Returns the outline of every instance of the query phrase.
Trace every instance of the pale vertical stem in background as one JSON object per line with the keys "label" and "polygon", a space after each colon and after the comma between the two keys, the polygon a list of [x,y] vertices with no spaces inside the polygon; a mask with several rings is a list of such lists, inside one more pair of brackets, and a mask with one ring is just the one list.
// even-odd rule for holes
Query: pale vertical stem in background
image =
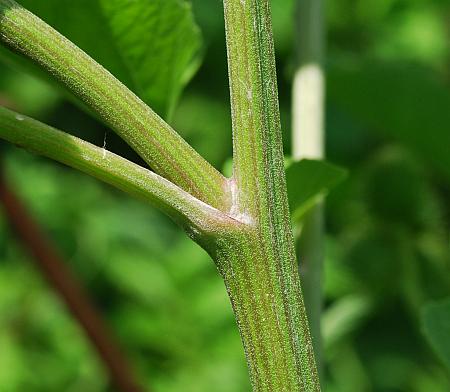
{"label": "pale vertical stem in background", "polygon": [[[325,84],[323,68],[324,36],[324,0],[297,0],[295,18],[297,68],[295,73],[293,89],[293,135],[293,158],[299,160],[304,158],[315,159],[320,159],[324,157],[324,100]],[[321,375],[321,353],[322,349],[320,324],[322,305],[322,278],[324,253],[323,214],[323,205],[319,204],[308,213],[304,220],[301,228],[297,228],[297,252],[299,261],[305,300],[319,373]]]}

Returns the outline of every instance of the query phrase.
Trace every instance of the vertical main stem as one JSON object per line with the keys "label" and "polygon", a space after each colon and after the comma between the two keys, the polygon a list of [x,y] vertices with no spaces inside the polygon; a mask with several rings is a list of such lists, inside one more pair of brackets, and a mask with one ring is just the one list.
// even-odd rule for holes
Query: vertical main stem
{"label": "vertical main stem", "polygon": [[245,228],[233,239],[227,239],[219,243],[216,258],[222,273],[234,308],[245,349],[254,391],[316,391],[320,390],[305,310],[303,304],[287,199],[276,78],[275,61],[270,14],[269,0],[224,0],[233,128],[234,149],[233,202],[231,213],[234,218],[244,223]]}
{"label": "vertical main stem", "polygon": [[[324,92],[325,88],[323,68],[324,37],[323,0],[297,0],[295,21],[296,51],[298,68],[295,73],[293,92],[293,144],[293,158],[297,160],[305,158],[314,159],[321,159],[324,155]],[[297,241],[297,254],[299,259],[305,299],[319,372],[321,373],[321,356],[322,346],[321,341],[322,281],[324,251],[323,226],[324,214],[322,202],[309,212],[303,221]]]}

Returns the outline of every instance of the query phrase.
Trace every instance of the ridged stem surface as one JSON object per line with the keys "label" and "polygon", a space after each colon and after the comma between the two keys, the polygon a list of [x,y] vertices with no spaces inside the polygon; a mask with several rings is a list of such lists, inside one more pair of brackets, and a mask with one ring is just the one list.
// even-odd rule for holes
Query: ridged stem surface
{"label": "ridged stem surface", "polygon": [[234,172],[232,180],[226,180],[155,114],[105,70],[53,29],[11,0],[0,0],[0,40],[15,50],[28,56],[50,72],[80,98],[135,149],[161,177],[106,151],[32,120],[5,110],[0,110],[0,137],[76,168],[150,201],[180,223],[213,257],[224,279],[236,316],[246,354],[254,392],[305,392],[320,391],[311,340],[301,292],[288,206],[283,157],[269,0],[224,0],[234,142]]}
{"label": "ridged stem surface", "polygon": [[245,348],[254,391],[316,391],[320,390],[305,310],[303,304],[287,200],[276,78],[275,62],[269,0],[224,0],[233,126],[234,150],[234,178],[233,209],[236,217],[247,224],[250,229],[232,246],[225,244],[225,250],[220,254],[222,271],[234,307]]}
{"label": "ridged stem surface", "polygon": [[225,178],[205,160],[151,109],[104,68],[71,42],[40,19],[12,0],[0,0],[0,40],[11,49],[28,57],[38,64],[65,86],[129,144],[150,166],[154,171],[210,205],[220,208],[228,205]]}
{"label": "ridged stem surface", "polygon": [[163,211],[179,224],[193,237],[198,241],[203,240],[202,246],[208,247],[212,237],[216,236],[229,226],[233,226],[236,222],[227,215],[199,200],[172,183],[158,175],[115,154],[35,120],[7,109],[0,107],[0,138],[39,154],[45,156],[72,167],[112,185],[134,196],[144,200]]}

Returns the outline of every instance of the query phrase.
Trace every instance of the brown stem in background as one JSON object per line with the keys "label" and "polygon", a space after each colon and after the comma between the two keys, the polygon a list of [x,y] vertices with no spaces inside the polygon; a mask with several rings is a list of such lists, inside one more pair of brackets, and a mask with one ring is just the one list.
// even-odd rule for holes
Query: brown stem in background
{"label": "brown stem in background", "polygon": [[5,214],[23,245],[32,256],[33,261],[52,286],[58,295],[62,298],[74,317],[82,327],[108,371],[112,382],[121,392],[140,392],[144,391],[138,385],[122,353],[113,340],[110,332],[102,320],[79,281],[68,267],[50,240],[28,212],[18,197],[8,186],[0,167],[0,201],[4,206]]}

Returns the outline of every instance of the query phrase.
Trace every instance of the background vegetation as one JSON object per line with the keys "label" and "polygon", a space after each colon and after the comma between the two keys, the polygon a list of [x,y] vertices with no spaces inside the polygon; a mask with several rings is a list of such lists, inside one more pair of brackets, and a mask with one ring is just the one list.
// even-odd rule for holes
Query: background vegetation
{"label": "background vegetation", "polygon": [[[348,169],[350,175],[328,196],[326,221],[325,308],[322,322],[325,350],[325,390],[332,392],[384,391],[442,392],[449,391],[450,332],[436,341],[434,312],[444,308],[439,322],[448,330],[450,285],[449,231],[450,194],[450,5],[444,0],[328,0],[327,5],[327,159]],[[163,216],[147,206],[70,169],[1,143],[0,152],[7,178],[57,244],[72,268],[84,283],[130,359],[141,382],[156,391],[217,392],[248,391],[250,387],[239,336],[223,284],[208,256]],[[87,339],[16,240],[0,212],[0,392],[47,391],[96,392],[110,390],[107,377]],[[180,88],[135,86],[182,135],[217,168],[229,171],[231,151],[231,129],[222,6],[219,1],[193,0],[193,13],[201,31],[185,36],[187,74],[156,53],[153,71],[176,75]],[[102,145],[131,159],[139,161],[130,149],[53,85],[17,70],[6,63],[0,66],[0,103]],[[290,152],[290,95],[295,61],[293,51],[293,0],[272,0],[285,152]],[[89,36],[89,23],[79,25],[34,4],[37,14],[79,32],[79,45],[100,61],[115,56],[106,51],[109,36]],[[199,68],[175,106],[182,84]],[[133,87],[133,80],[126,79],[126,68],[117,67],[118,76]],[[169,23],[177,26],[188,22],[178,17]]]}

